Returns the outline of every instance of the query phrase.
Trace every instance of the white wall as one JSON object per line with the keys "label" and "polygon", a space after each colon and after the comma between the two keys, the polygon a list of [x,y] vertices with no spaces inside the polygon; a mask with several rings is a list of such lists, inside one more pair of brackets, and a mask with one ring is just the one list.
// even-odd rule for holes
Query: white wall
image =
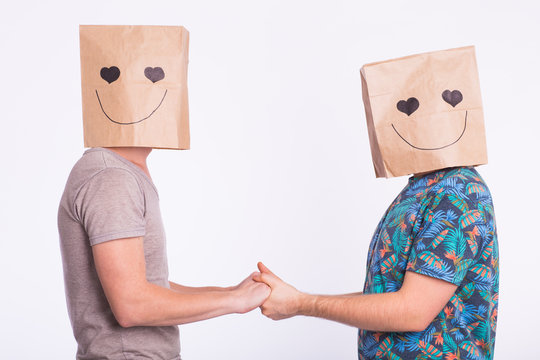
{"label": "white wall", "polygon": [[[0,345],[2,359],[74,359],[75,345],[66,311],[56,223],[57,207],[69,170],[83,152],[78,39],[78,24],[183,24],[191,32],[189,78],[192,151],[154,151],[150,158],[150,169],[160,193],[168,241],[171,280],[191,285],[229,285],[241,281],[261,259],[278,274],[302,290],[320,294],[360,291],[364,283],[366,252],[373,231],[383,212],[407,179],[374,179],[362,102],[359,69],[364,63],[420,52],[476,44],[486,119],[490,164],[479,169],[491,188],[496,208],[501,255],[501,298],[495,359],[537,359],[538,290],[536,257],[540,252],[538,229],[538,191],[540,47],[540,7],[537,2],[457,1],[167,1],[26,1],[2,3],[0,27],[1,170],[0,243]],[[245,316],[230,316],[180,327],[184,359],[356,359],[356,329],[308,317],[275,322],[262,317],[257,310]]]}

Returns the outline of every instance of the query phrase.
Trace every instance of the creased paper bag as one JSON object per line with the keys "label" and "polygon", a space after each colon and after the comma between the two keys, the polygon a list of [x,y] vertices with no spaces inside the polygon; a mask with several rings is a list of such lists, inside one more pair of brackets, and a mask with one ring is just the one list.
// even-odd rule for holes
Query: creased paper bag
{"label": "creased paper bag", "polygon": [[361,70],[362,90],[373,162],[377,177],[393,177],[457,166],[473,166],[487,163],[487,154],[481,96],[474,47],[470,46],[461,48],[432,52],[364,65]]}
{"label": "creased paper bag", "polygon": [[189,130],[187,82],[188,48],[189,32],[181,26],[120,26],[80,25],[80,42],[84,143],[85,147],[118,147],[133,146],[178,149],[189,149]]}

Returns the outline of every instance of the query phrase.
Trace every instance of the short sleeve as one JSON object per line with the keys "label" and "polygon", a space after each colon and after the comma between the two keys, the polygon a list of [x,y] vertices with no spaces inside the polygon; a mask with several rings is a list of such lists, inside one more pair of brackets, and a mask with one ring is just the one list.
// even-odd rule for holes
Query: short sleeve
{"label": "short sleeve", "polygon": [[118,168],[106,168],[95,175],[86,183],[82,187],[78,193],[74,205],[74,211],[85,230],[91,246],[104,242],[116,239],[132,237],[145,236],[145,208],[144,195],[134,175],[126,170]]}
{"label": "short sleeve", "polygon": [[477,202],[471,199],[467,195],[456,192],[446,194],[441,191],[434,198],[431,204],[422,215],[420,226],[413,238],[412,250],[407,263],[407,271],[411,271],[449,282],[459,286],[474,262],[478,251],[479,238],[483,232],[478,229],[485,225],[482,214],[477,208]]}

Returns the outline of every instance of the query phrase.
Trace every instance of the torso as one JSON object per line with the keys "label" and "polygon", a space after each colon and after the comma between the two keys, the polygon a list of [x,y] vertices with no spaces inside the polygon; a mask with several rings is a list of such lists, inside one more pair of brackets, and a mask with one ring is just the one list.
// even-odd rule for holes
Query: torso
{"label": "torso", "polygon": [[[136,189],[144,200],[144,230],[140,233],[144,238],[144,249],[146,265],[146,276],[148,281],[164,287],[169,287],[165,237],[160,211],[158,193],[151,180],[141,169],[112,151],[100,148],[96,148],[87,151],[74,167],[68,180],[60,205],[58,217],[60,240],[64,269],[65,287],[68,310],[75,337],[78,343],[77,359],[162,359],[166,360],[179,359],[180,346],[177,326],[143,327],[122,328],[115,320],[97,276],[94,264],[88,233],[75,206],[81,201],[77,195],[96,174],[113,169],[131,174],[136,180]],[[93,201],[89,198],[83,201]]]}
{"label": "torso", "polygon": [[413,271],[459,285],[455,294],[444,308],[424,331],[413,333],[379,333],[359,330],[359,359],[389,358],[394,359],[457,359],[461,358],[492,359],[495,337],[498,300],[498,247],[491,194],[485,184],[474,168],[456,168],[441,170],[419,177],[411,178],[408,184],[390,206],[376,230],[369,249],[364,294],[396,292],[401,288],[406,271]]}

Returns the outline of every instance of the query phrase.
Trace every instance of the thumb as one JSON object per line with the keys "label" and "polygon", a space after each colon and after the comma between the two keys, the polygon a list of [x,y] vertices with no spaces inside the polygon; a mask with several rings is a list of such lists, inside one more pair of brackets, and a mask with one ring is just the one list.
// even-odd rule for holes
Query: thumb
{"label": "thumb", "polygon": [[258,262],[257,266],[261,273],[265,273],[273,275],[277,277],[274,273],[267,268],[262,262]]}
{"label": "thumb", "polygon": [[265,273],[260,273],[253,276],[252,279],[255,281],[264,283],[270,287],[270,288],[274,288],[278,280],[275,276],[276,275]]}

